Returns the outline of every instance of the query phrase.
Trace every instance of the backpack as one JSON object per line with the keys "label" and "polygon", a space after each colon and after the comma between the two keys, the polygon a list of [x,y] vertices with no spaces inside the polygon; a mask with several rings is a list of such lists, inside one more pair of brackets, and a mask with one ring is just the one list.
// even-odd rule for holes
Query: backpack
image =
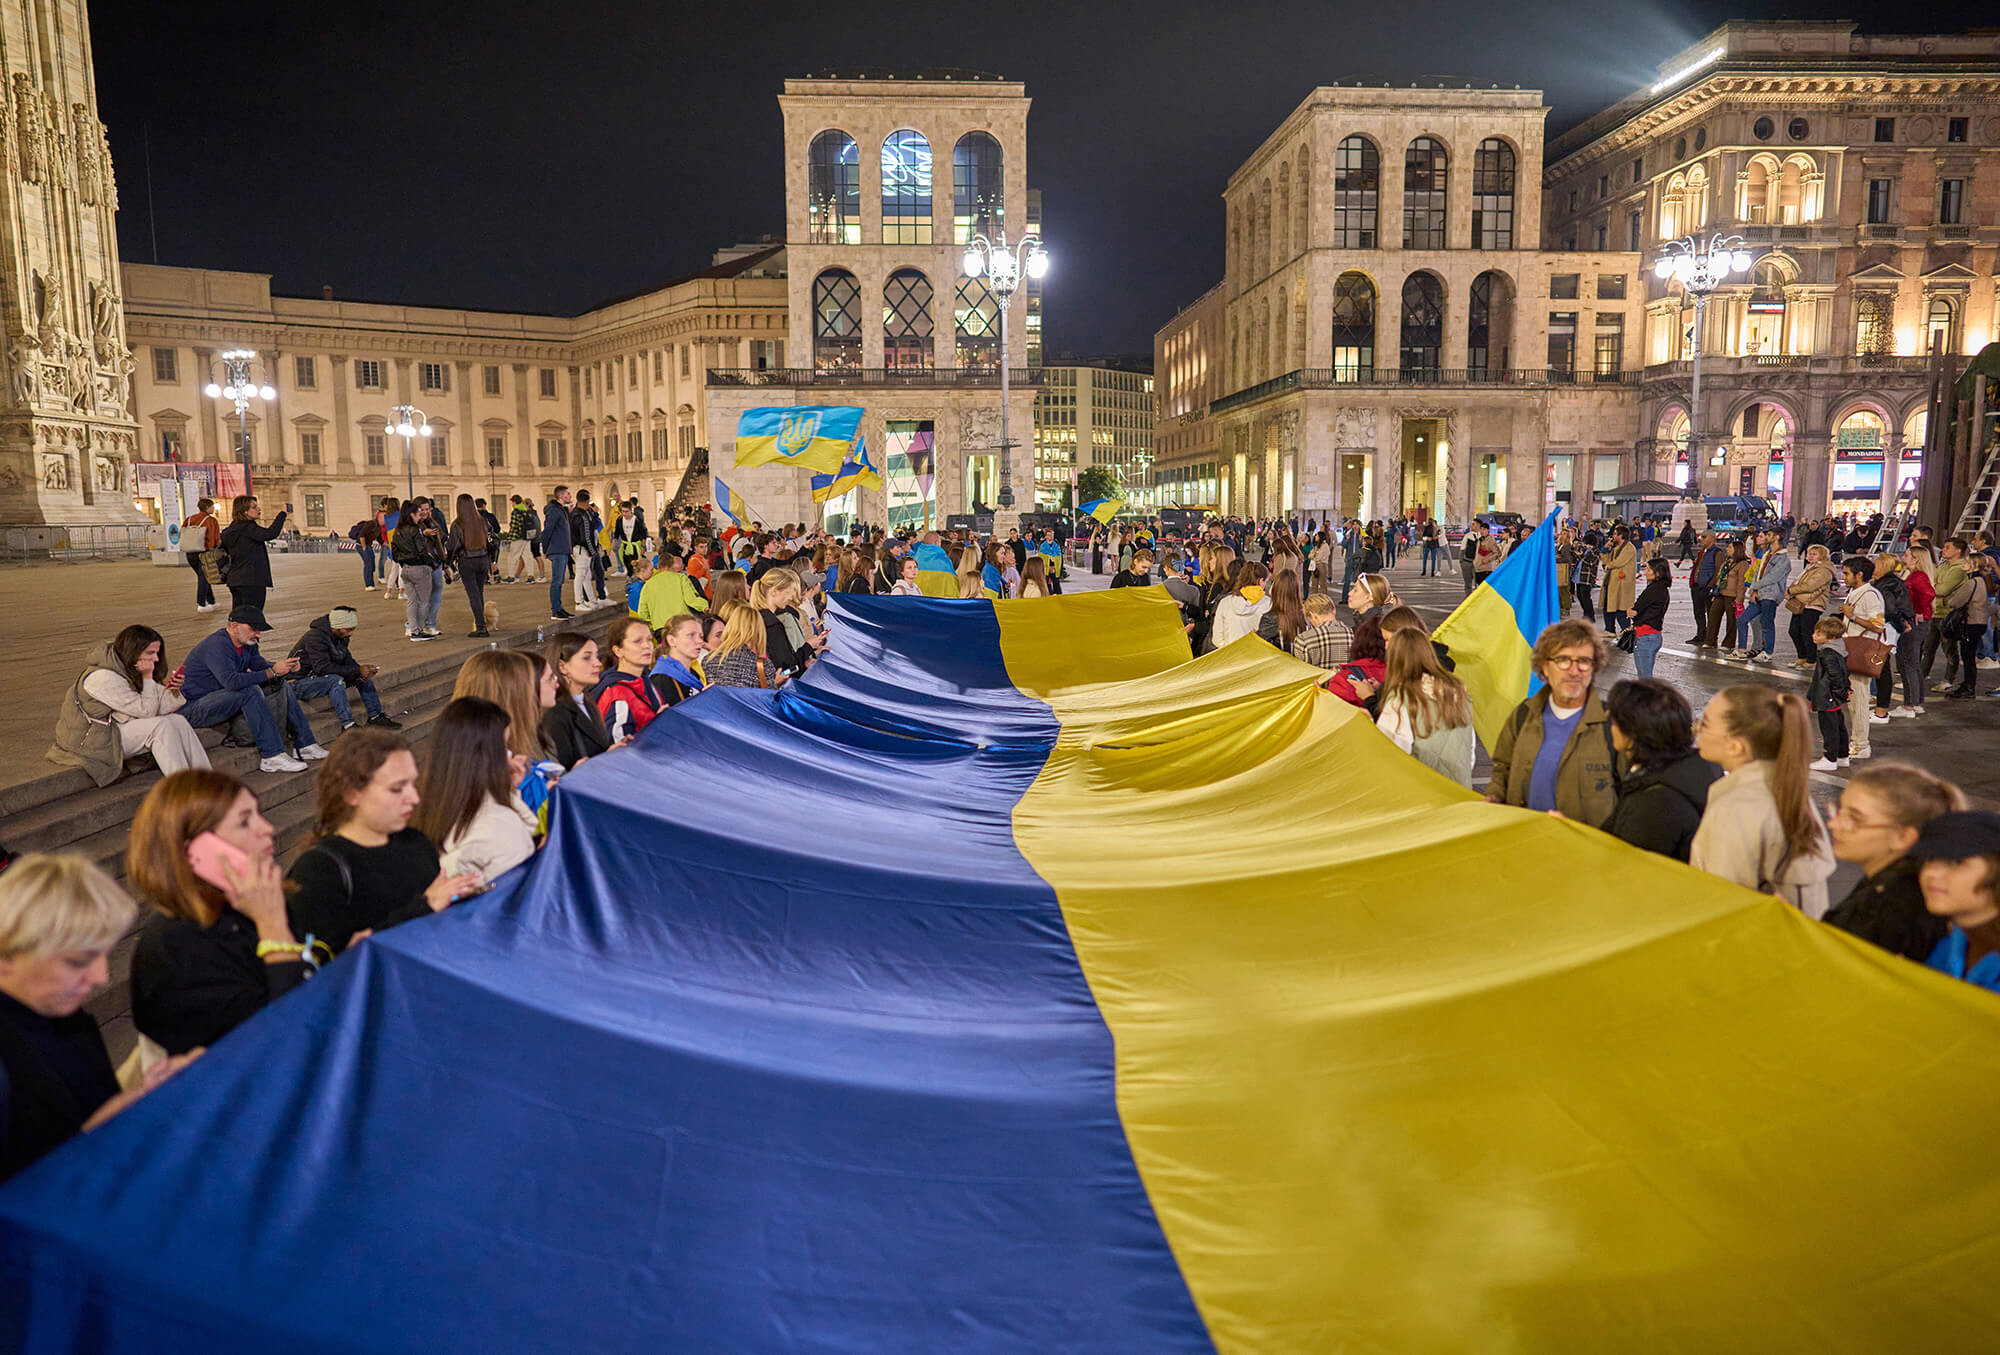
{"label": "backpack", "polygon": [[1915,612],[1906,586],[1901,579],[1892,574],[1876,581],[1876,586],[1884,601],[1884,620],[1900,635],[1907,634],[1915,625]]}
{"label": "backpack", "polygon": [[357,542],[369,540],[376,527],[375,520],[371,517],[359,521],[350,528],[347,534],[348,538]]}

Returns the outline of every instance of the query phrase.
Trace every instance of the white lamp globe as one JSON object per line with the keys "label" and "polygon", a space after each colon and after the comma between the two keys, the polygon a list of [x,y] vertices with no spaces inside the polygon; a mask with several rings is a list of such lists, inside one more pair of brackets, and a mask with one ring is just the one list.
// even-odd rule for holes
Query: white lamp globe
{"label": "white lamp globe", "polygon": [[268,385],[259,388],[258,392],[259,398],[265,401],[271,401],[275,399],[276,393],[274,388]]}
{"label": "white lamp globe", "polygon": [[966,276],[975,278],[980,277],[984,270],[984,261],[980,252],[976,250],[967,250],[963,257],[963,269]]}
{"label": "white lamp globe", "polygon": [[1752,258],[1747,250],[1738,250],[1734,252],[1732,260],[1735,270],[1739,272],[1747,272],[1751,266]]}
{"label": "white lamp globe", "polygon": [[1028,257],[1026,268],[1029,278],[1040,279],[1046,275],[1050,262],[1047,253],[1038,249]]}
{"label": "white lamp globe", "polygon": [[1664,280],[1671,276],[1673,272],[1673,260],[1668,257],[1660,257],[1656,262],[1653,270],[1657,278]]}
{"label": "white lamp globe", "polygon": [[417,430],[419,435],[428,437],[432,435],[432,428],[427,422]]}
{"label": "white lamp globe", "polygon": [[207,397],[212,399],[221,397],[223,392],[220,386],[214,382],[210,382],[204,388],[204,393]]}
{"label": "white lamp globe", "polygon": [[407,422],[402,422],[397,425],[395,429],[399,436],[408,437],[413,436],[415,431],[412,425]]}

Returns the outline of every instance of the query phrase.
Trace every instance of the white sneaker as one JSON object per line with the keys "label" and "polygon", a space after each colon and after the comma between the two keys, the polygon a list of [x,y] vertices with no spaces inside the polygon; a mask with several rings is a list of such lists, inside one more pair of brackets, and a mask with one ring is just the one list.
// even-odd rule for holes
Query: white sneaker
{"label": "white sneaker", "polygon": [[327,751],[316,743],[298,747],[295,751],[296,757],[307,761],[325,760],[328,755]]}
{"label": "white sneaker", "polygon": [[1838,767],[1844,769],[1849,766],[1850,758],[1844,757],[1838,760]]}
{"label": "white sneaker", "polygon": [[1977,667],[1986,670],[2000,669],[2000,658],[1981,658],[1977,660]]}
{"label": "white sneaker", "polygon": [[1813,761],[1809,765],[1810,770],[1826,772],[1838,770],[1839,762],[1823,757]]}
{"label": "white sneaker", "polygon": [[1848,759],[1842,759],[1842,765],[1846,765],[1849,760],[1867,760],[1871,755],[1871,750],[1867,748],[1852,749]]}
{"label": "white sneaker", "polygon": [[1869,722],[1871,725],[1878,724],[1885,724],[1889,723],[1889,717],[1885,715],[1878,715],[1871,712],[1869,716]]}
{"label": "white sneaker", "polygon": [[282,753],[276,756],[263,758],[260,763],[259,771],[270,773],[280,772],[291,773],[307,770],[307,763]]}
{"label": "white sneaker", "polygon": [[1922,713],[1922,709],[1907,706],[1894,709],[1890,713],[1891,718],[1914,718]]}

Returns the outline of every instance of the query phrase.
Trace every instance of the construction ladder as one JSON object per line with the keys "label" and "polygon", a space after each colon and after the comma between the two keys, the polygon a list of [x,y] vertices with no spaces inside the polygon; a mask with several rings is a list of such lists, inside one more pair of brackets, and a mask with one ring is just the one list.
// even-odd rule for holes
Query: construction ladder
{"label": "construction ladder", "polygon": [[2000,441],[1995,441],[1974,483],[1952,534],[1968,541],[1975,532],[1990,531],[1995,517],[1996,499],[2000,496],[2000,456]]}
{"label": "construction ladder", "polygon": [[1903,526],[1913,522],[1917,514],[1918,481],[1916,477],[1904,477],[1900,483],[1898,493],[1891,512],[1886,515],[1869,552],[1871,556],[1892,551]]}

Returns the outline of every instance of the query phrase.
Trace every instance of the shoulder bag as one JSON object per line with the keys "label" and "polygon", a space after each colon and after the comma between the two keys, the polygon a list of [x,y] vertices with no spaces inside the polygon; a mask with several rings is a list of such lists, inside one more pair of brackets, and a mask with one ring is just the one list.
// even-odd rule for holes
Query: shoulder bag
{"label": "shoulder bag", "polygon": [[1850,676],[1879,677],[1892,650],[1891,646],[1872,636],[1858,635],[1843,638]]}

